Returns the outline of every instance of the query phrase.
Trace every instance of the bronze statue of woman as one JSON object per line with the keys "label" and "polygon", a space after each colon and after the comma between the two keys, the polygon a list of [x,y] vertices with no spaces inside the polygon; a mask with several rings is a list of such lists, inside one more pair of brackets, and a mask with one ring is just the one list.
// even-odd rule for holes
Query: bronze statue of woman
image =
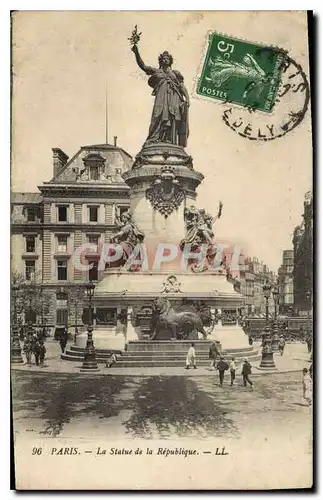
{"label": "bronze statue of woman", "polygon": [[188,92],[184,84],[184,79],[180,72],[172,69],[173,59],[172,55],[165,51],[158,58],[159,64],[159,68],[150,67],[145,65],[139,53],[137,43],[134,43],[131,50],[134,52],[138,66],[149,76],[148,85],[153,88],[152,94],[155,98],[151,119],[148,136],[145,144],[155,143],[159,142],[175,144],[185,147],[187,144],[188,132],[188,108],[190,104]]}

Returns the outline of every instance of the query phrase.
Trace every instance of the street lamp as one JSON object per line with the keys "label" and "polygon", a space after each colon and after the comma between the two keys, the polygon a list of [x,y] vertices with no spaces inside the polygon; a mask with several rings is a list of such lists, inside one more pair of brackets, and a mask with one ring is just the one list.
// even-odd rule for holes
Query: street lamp
{"label": "street lamp", "polygon": [[272,329],[272,348],[273,352],[278,352],[279,350],[279,333],[277,317],[277,309],[279,298],[279,289],[277,285],[275,285],[272,290],[272,292],[274,303],[274,319]]}
{"label": "street lamp", "polygon": [[94,292],[95,286],[91,281],[85,286],[86,294],[88,298],[88,326],[87,331],[88,333],[86,346],[84,355],[83,364],[81,370],[87,372],[99,371],[98,365],[97,363],[95,350],[94,346],[92,333],[93,331],[93,317],[92,300]]}
{"label": "street lamp", "polygon": [[12,337],[11,360],[12,363],[23,363],[23,359],[22,359],[20,342],[19,335],[19,330],[17,322],[17,294],[20,287],[16,284],[12,284],[12,297],[13,307],[12,330]]}
{"label": "street lamp", "polygon": [[271,342],[271,333],[269,323],[269,314],[268,303],[271,292],[271,286],[267,281],[263,287],[263,291],[266,304],[266,323],[265,330],[263,338],[262,359],[261,358],[260,368],[267,368],[271,369],[275,368],[275,365],[273,357],[273,352]]}
{"label": "street lamp", "polygon": [[269,322],[269,307],[268,303],[270,296],[271,292],[271,288],[272,288],[268,281],[267,280],[263,287],[263,292],[266,303],[266,326],[268,326]]}
{"label": "street lamp", "polygon": [[[308,303],[307,320],[307,334],[308,338],[312,336],[311,333],[312,333],[311,330],[310,317],[311,305],[311,301],[312,295],[311,290],[307,290],[305,295]],[[312,346],[312,338],[310,341]]]}

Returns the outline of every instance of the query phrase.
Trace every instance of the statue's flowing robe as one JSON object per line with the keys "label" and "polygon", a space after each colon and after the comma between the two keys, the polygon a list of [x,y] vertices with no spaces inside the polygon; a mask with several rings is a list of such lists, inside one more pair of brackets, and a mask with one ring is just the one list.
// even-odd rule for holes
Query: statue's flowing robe
{"label": "statue's flowing robe", "polygon": [[166,72],[161,69],[149,69],[152,74],[147,83],[154,89],[152,93],[155,98],[147,140],[146,143],[161,142],[168,142],[185,147],[187,143],[188,131],[188,109],[184,99],[181,87],[183,80],[183,76],[178,71],[172,70]]}

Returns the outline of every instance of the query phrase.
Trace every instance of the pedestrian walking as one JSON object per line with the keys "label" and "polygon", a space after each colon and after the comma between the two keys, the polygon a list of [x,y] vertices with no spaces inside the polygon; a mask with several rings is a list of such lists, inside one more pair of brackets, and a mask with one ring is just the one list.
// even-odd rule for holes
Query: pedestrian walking
{"label": "pedestrian walking", "polygon": [[62,334],[61,333],[60,342],[59,340],[62,353],[66,352],[65,351],[68,339],[68,332],[66,328],[64,328],[64,330]]}
{"label": "pedestrian walking", "polygon": [[210,347],[209,353],[210,365],[209,369],[212,370],[216,369],[215,368],[215,364],[216,358],[218,354],[218,349],[216,345],[215,341],[213,341]]}
{"label": "pedestrian walking", "polygon": [[38,343],[40,344],[39,353],[39,360],[40,366],[43,366],[45,358],[46,350],[46,348],[43,340],[42,340]]}
{"label": "pedestrian walking", "polygon": [[233,357],[229,366],[230,372],[231,381],[230,385],[233,386],[236,375],[237,366],[235,360],[235,358]]}
{"label": "pedestrian walking", "polygon": [[310,334],[308,334],[306,340],[307,343],[308,353],[310,353],[312,349],[312,339]]}
{"label": "pedestrian walking", "polygon": [[110,357],[109,357],[107,362],[106,365],[107,368],[111,368],[111,366],[117,362],[117,358],[115,353],[111,353]]}
{"label": "pedestrian walking", "polygon": [[40,356],[41,347],[40,346],[40,342],[41,341],[37,340],[34,345],[34,349],[33,351],[35,359],[36,366],[39,366]]}
{"label": "pedestrian walking", "polygon": [[252,373],[251,366],[247,359],[244,359],[244,361],[242,367],[243,384],[245,388],[247,386],[247,382],[252,388],[253,384],[251,380],[250,381],[249,375]]}
{"label": "pedestrian walking", "polygon": [[286,345],[285,340],[283,336],[280,336],[278,343],[278,348],[281,355],[282,356],[284,352],[285,345],[285,343]]}
{"label": "pedestrian walking", "polygon": [[305,400],[306,400],[308,404],[311,404],[312,400],[312,381],[307,368],[304,368],[303,371],[303,380],[302,378],[303,386],[303,396]]}
{"label": "pedestrian walking", "polygon": [[222,388],[224,377],[225,371],[229,369],[229,367],[228,363],[224,360],[223,356],[220,356],[220,359],[216,367],[219,372],[220,387],[221,386]]}
{"label": "pedestrian walking", "polygon": [[192,364],[195,370],[196,368],[196,359],[195,348],[195,344],[193,343],[192,342],[190,347],[189,347],[186,359],[186,369],[189,369]]}
{"label": "pedestrian walking", "polygon": [[31,340],[27,337],[25,337],[23,347],[23,351],[26,357],[26,363],[29,365],[31,365],[32,349]]}

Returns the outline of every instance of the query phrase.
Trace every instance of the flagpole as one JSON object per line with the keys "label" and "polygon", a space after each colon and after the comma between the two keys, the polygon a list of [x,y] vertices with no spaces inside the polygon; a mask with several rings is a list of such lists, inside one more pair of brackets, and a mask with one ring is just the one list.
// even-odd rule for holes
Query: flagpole
{"label": "flagpole", "polygon": [[106,81],[105,96],[105,144],[108,144],[108,107],[107,90],[107,83]]}

